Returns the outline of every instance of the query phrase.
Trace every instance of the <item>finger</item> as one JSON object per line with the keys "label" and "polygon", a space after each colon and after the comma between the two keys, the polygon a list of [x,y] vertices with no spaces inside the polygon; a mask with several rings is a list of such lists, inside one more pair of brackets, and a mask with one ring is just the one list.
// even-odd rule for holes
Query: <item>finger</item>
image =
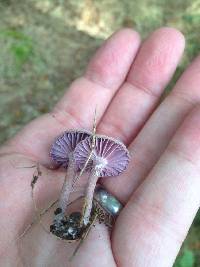
{"label": "finger", "polygon": [[[194,106],[200,102],[200,92],[199,88],[200,76],[199,72],[200,64],[200,56],[194,60],[194,61],[183,74],[168,97],[164,100],[152,115],[139,134],[129,147],[132,154],[132,160],[129,165],[128,171],[120,177],[116,177],[114,184],[112,179],[106,179],[106,187],[115,194],[120,199],[125,202],[143,180],[159,158],[162,153],[165,149],[173,135],[182,122],[186,115]],[[128,188],[124,185],[129,184]]]}
{"label": "finger", "polygon": [[125,82],[112,101],[98,128],[100,132],[119,138],[128,144],[137,134],[139,130],[150,115],[158,102],[165,87],[170,80],[176,68],[184,49],[184,36],[176,29],[164,27],[157,30],[150,35],[141,47],[135,60],[132,65],[129,73]]}
{"label": "finger", "polygon": [[96,105],[98,109],[98,116],[97,120],[99,120],[104,112],[113,96],[123,82],[125,78],[137,51],[140,42],[138,34],[134,31],[130,29],[124,29],[119,31],[109,38],[97,52],[89,64],[88,68],[84,76],[74,81],[63,97],[55,107],[51,114],[47,114],[34,121],[26,127],[9,143],[10,146],[19,152],[28,154],[29,155],[36,160],[37,159],[44,163],[49,162],[48,154],[49,146],[54,138],[63,131],[69,128],[91,128],[93,120]]}
{"label": "finger", "polygon": [[171,267],[173,263],[195,215],[200,205],[200,181],[199,177],[200,167],[200,108],[198,107],[186,119],[173,138],[165,152],[143,183],[133,195],[121,214],[117,222],[113,237],[113,249],[116,261],[119,266],[130,267],[132,266],[137,267],[143,266],[154,267]]}

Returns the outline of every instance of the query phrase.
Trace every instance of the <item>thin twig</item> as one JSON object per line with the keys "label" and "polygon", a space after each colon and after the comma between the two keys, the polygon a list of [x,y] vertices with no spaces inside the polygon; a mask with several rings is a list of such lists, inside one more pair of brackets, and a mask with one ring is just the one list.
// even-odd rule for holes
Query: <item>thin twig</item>
{"label": "thin twig", "polygon": [[[23,237],[30,229],[34,224],[38,222],[38,217],[36,217],[25,229],[22,234],[18,237],[16,241],[19,239],[23,238]],[[40,217],[40,218],[44,215],[57,203],[58,203],[59,199],[57,199],[50,204],[49,205],[49,206],[41,211],[39,215]],[[84,196],[79,196],[79,197],[69,203],[68,206],[69,206],[83,197]]]}
{"label": "thin twig", "polygon": [[[38,222],[38,217],[36,217],[25,229],[23,232],[18,238],[19,239],[23,238],[23,237],[29,230],[34,224]],[[47,208],[43,209],[39,215],[40,218],[48,212],[58,201],[58,199],[56,200],[50,204]]]}
{"label": "thin twig", "polygon": [[[90,154],[83,168],[80,173],[81,174],[80,177],[86,168],[94,152],[96,141],[96,130],[97,118],[96,120],[97,114],[97,108],[96,106],[95,111],[93,125],[92,137],[92,141],[91,150]],[[83,221],[86,208],[87,204],[87,200],[85,198],[82,210],[82,219],[81,217],[80,225],[83,225]]]}
{"label": "thin twig", "polygon": [[37,165],[37,174],[32,176],[34,177],[33,178],[31,182],[31,195],[34,207],[34,208],[36,215],[37,218],[36,219],[38,222],[42,227],[45,232],[49,234],[50,233],[42,223],[41,221],[41,217],[39,213],[38,214],[38,210],[36,202],[34,196],[34,191],[35,185],[38,180],[41,175],[42,177],[42,173],[39,167],[39,162]]}
{"label": "thin twig", "polygon": [[74,185],[76,182],[76,181],[80,179],[80,178],[83,174],[83,173],[87,167],[88,164],[93,154],[95,146],[96,136],[97,116],[97,108],[96,106],[95,111],[93,124],[92,139],[92,148],[87,160],[84,165],[84,166],[81,170],[78,176],[75,176],[74,180],[73,178],[73,184],[72,188],[74,189]]}
{"label": "thin twig", "polygon": [[32,168],[36,168],[37,166],[38,165],[24,166],[15,166],[13,162],[11,160],[10,162],[11,164],[14,168],[19,169],[23,169],[23,168],[27,169]]}
{"label": "thin twig", "polygon": [[69,261],[72,261],[79,249],[83,243],[84,241],[87,237],[90,231],[96,220],[98,216],[98,213],[95,213],[95,215],[91,223],[87,229],[85,233],[82,237],[79,243],[75,249],[72,255],[69,259]]}

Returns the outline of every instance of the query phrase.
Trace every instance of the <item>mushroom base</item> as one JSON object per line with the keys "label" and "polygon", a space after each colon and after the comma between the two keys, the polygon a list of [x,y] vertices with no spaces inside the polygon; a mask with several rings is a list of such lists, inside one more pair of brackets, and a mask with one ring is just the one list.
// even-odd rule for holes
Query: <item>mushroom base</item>
{"label": "mushroom base", "polygon": [[[80,227],[81,213],[79,212],[72,212],[69,216],[65,216],[59,221],[54,222],[51,226],[50,224],[50,232],[60,238],[66,240],[71,241],[80,239],[84,231],[84,227]],[[56,214],[57,212],[58,208],[55,212]]]}
{"label": "mushroom base", "polygon": [[62,210],[59,208],[56,209],[54,213],[57,217],[58,219],[60,215],[60,220],[56,219],[50,227],[50,232],[54,235],[63,240],[66,240],[70,242],[75,241],[77,241],[83,239],[85,235],[88,231],[92,224],[94,225],[95,221],[95,217],[97,219],[99,223],[104,223],[107,227],[111,228],[113,226],[114,222],[114,218],[107,211],[103,209],[101,205],[94,199],[93,202],[92,210],[89,223],[86,226],[81,223],[82,219],[82,215],[81,212],[77,211],[73,211],[70,215],[63,216]]}
{"label": "mushroom base", "polygon": [[95,207],[92,211],[90,220],[87,226],[82,225],[81,220],[82,222],[82,216],[81,212],[77,211],[72,212],[71,214],[67,216],[63,216],[62,210],[58,208],[54,211],[55,216],[59,216],[60,214],[60,220],[57,219],[58,217],[54,221],[52,225],[50,225],[50,232],[54,235],[60,238],[60,239],[70,241],[68,242],[77,241],[83,239],[85,235],[88,231],[92,224],[94,224],[95,219],[96,215],[96,211]]}

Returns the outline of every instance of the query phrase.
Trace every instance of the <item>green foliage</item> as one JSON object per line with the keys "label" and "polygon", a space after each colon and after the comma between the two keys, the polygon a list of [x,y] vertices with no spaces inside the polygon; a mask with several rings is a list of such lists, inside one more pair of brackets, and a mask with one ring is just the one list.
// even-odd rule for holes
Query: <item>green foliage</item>
{"label": "green foliage", "polygon": [[194,266],[195,258],[194,254],[191,250],[185,249],[184,249],[181,254],[182,255],[179,255],[174,265],[174,267],[192,267]]}
{"label": "green foliage", "polygon": [[200,210],[199,210],[195,218],[194,223],[195,226],[200,226]]}
{"label": "green foliage", "polygon": [[188,14],[190,15],[184,15],[183,18],[187,23],[200,23],[200,15],[192,15]]}
{"label": "green foliage", "polygon": [[[22,70],[24,64],[30,59],[33,54],[34,51],[32,39],[30,37],[26,35],[22,32],[18,30],[14,30],[8,29],[10,30],[1,30],[0,32],[0,36],[4,41],[6,45],[7,49],[6,48],[7,58],[11,57],[10,58],[10,62],[12,62],[12,71],[14,75],[18,75]],[[3,63],[6,64],[6,63],[7,62]]]}

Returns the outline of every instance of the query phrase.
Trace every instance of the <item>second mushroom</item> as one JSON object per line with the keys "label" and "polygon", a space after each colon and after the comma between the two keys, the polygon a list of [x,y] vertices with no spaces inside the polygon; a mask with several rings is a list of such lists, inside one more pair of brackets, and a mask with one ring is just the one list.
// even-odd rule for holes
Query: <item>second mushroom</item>
{"label": "second mushroom", "polygon": [[67,169],[67,170],[61,193],[60,195],[59,202],[58,206],[61,211],[60,218],[64,217],[66,210],[70,194],[73,190],[74,185],[76,181],[76,178],[78,174],[78,169],[74,161],[74,157],[73,154],[74,150],[79,142],[90,136],[90,132],[78,130],[68,130],[70,131],[65,131],[61,136],[57,137],[53,144],[51,148],[50,155],[53,161],[59,166],[61,166]]}

